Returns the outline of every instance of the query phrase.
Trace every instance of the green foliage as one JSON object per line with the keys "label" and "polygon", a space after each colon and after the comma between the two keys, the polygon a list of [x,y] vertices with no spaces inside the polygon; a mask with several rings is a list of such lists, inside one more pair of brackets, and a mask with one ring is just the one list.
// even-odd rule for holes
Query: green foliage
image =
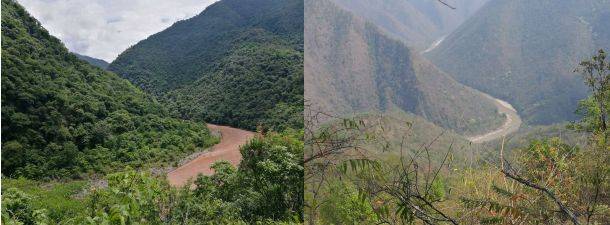
{"label": "green foliage", "polygon": [[303,195],[304,191],[303,178],[303,131],[298,132],[289,130],[282,134],[270,134],[263,138],[255,138],[248,144],[242,147],[241,152],[243,158],[239,168],[240,180],[239,184],[241,191],[232,198],[240,206],[242,216],[250,220],[266,218],[281,218],[288,219],[296,216],[302,220],[303,206]]}
{"label": "green foliage", "polygon": [[83,195],[83,190],[88,187],[87,181],[80,181],[58,182],[54,181],[50,182],[45,182],[30,180],[22,178],[18,179],[12,179],[2,178],[2,194],[9,189],[13,188],[23,192],[27,195],[31,196],[30,201],[32,207],[38,209],[44,209],[50,221],[58,222],[66,218],[72,218],[83,213],[84,212],[83,203],[79,196]]}
{"label": "green foliage", "polygon": [[[501,222],[508,221],[507,217],[522,218],[521,208],[517,208],[513,206],[516,203],[520,203],[517,201],[512,201],[508,203],[504,203],[496,200],[490,199],[476,199],[465,197],[460,197],[460,200],[463,206],[468,209],[473,210],[481,209],[490,212],[491,216],[486,215],[478,217],[478,221],[482,224],[501,224]],[[499,191],[502,189],[494,189],[498,194],[504,196],[510,200],[513,196],[505,196],[506,192],[504,191]]]}
{"label": "green foliage", "polygon": [[303,174],[302,159],[303,149],[302,132],[290,132],[281,134],[271,133],[264,137],[258,137],[242,148],[244,159],[239,168],[235,168],[229,163],[224,161],[216,162],[213,166],[215,173],[210,176],[199,176],[193,186],[187,185],[183,188],[172,188],[164,177],[156,177],[144,172],[138,172],[130,168],[125,171],[106,175],[107,186],[92,183],[88,188],[83,181],[42,183],[38,181],[3,179],[3,205],[2,210],[3,222],[8,224],[12,221],[19,221],[25,224],[33,224],[37,221],[60,224],[242,224],[290,224],[302,222],[303,192]]}
{"label": "green foliage", "polygon": [[[601,117],[601,111],[598,105],[592,96],[584,99],[580,101],[577,108],[576,113],[582,116],[582,117],[578,123],[573,123],[569,125],[569,127],[578,131],[593,132],[597,131],[601,126],[601,122],[599,118]],[[610,104],[610,102],[607,103]]]}
{"label": "green foliage", "polygon": [[287,127],[302,128],[303,94],[303,0],[224,0],[211,5],[202,13],[190,19],[178,22],[169,28],[144,40],[125,51],[110,65],[109,70],[116,72],[143,89],[160,97],[162,101],[170,106],[173,114],[184,119],[195,119],[213,123],[225,124],[247,129],[254,130],[259,124],[280,131]]}
{"label": "green foliage", "polygon": [[290,221],[302,221],[303,199],[303,173],[302,158],[303,150],[302,133],[289,131],[288,133],[279,134],[271,133],[264,137],[257,137],[241,148],[243,158],[238,170],[227,162],[216,162],[213,166],[215,173],[211,176],[199,176],[195,182],[196,186],[195,195],[203,199],[213,198],[228,204],[230,209],[245,221],[251,222],[271,220]]}
{"label": "green foliage", "polygon": [[184,118],[200,120],[229,125],[254,130],[259,124],[275,130],[282,130],[290,127],[295,128],[303,128],[303,53],[288,47],[280,40],[271,42],[274,37],[264,31],[253,35],[266,37],[263,43],[243,43],[222,60],[217,70],[205,75],[194,83],[168,93],[163,97],[174,115]]}
{"label": "green foliage", "polygon": [[366,199],[362,200],[354,185],[347,182],[336,181],[324,188],[328,188],[327,192],[331,193],[325,201],[320,207],[321,224],[371,224],[377,221],[376,216],[370,203]]}
{"label": "green foliage", "polygon": [[342,162],[342,163],[337,166],[338,170],[342,172],[343,173],[347,173],[349,168],[352,172],[357,172],[365,170],[370,169],[378,170],[381,169],[380,163],[378,161],[367,159],[349,159]]}
{"label": "green foliage", "polygon": [[214,141],[204,125],[170,118],[167,109],[163,107],[151,97],[116,75],[94,67],[80,60],[66,49],[59,40],[53,37],[18,4],[10,0],[2,0],[2,7],[2,151],[2,170],[4,175],[11,177],[23,176],[33,178],[53,177],[72,178],[88,172],[93,173],[110,171],[128,164],[138,167],[146,163],[163,161],[168,162],[194,151],[195,149],[210,146]]}
{"label": "green foliage", "polygon": [[47,224],[48,220],[45,210],[35,210],[31,202],[31,197],[15,188],[11,188],[3,191],[2,198],[2,223],[9,225],[42,225]]}
{"label": "green foliage", "polygon": [[447,194],[446,192],[447,186],[444,180],[438,178],[434,180],[433,179],[428,196],[425,196],[431,201],[441,201],[445,200]]}
{"label": "green foliage", "polygon": [[574,128],[578,130],[594,133],[600,133],[607,138],[608,136],[608,119],[610,111],[610,61],[606,60],[607,54],[603,49],[600,49],[597,55],[594,55],[590,60],[581,62],[579,67],[576,71],[581,72],[585,81],[592,95],[585,99],[580,101],[577,111],[583,118],[579,123],[574,124]]}
{"label": "green foliage", "polygon": [[88,201],[90,215],[78,219],[85,224],[205,224],[228,223],[240,223],[235,209],[214,195],[209,188],[219,189],[223,187],[209,186],[208,192],[194,191],[187,188],[177,189],[170,187],[166,180],[153,177],[148,174],[131,171],[108,175],[108,188],[93,191],[90,195]]}
{"label": "green foliage", "polygon": [[553,178],[556,174],[553,173],[560,173],[566,171],[570,165],[571,161],[579,150],[578,148],[565,144],[558,138],[549,138],[551,139],[537,140],[532,141],[528,147],[517,151],[522,166],[529,169],[523,172],[537,182],[546,179]]}
{"label": "green foliage", "polygon": [[206,224],[229,223],[239,223],[234,210],[225,203],[211,195],[204,196],[187,188],[177,189],[170,187],[166,180],[153,177],[148,174],[130,171],[108,175],[108,188],[100,189],[93,189],[87,200],[87,214],[79,216],[76,220],[81,224]]}

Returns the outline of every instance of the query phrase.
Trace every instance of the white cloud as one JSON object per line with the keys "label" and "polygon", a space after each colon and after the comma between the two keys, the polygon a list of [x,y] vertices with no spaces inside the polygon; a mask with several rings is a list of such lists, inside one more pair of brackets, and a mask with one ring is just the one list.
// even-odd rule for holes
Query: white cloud
{"label": "white cloud", "polygon": [[68,49],[78,53],[110,61],[117,57],[122,51],[153,34],[158,32],[170,26],[176,21],[186,19],[197,15],[216,0],[18,0],[32,16],[39,20],[50,33],[62,40]]}

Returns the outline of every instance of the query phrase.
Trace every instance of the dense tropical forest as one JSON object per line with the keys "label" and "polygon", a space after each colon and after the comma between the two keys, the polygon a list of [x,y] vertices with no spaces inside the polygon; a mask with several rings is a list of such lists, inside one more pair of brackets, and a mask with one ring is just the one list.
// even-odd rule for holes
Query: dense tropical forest
{"label": "dense tropical forest", "polygon": [[303,93],[303,0],[224,0],[211,5],[202,13],[190,19],[178,22],[169,28],[142,41],[123,52],[108,68],[129,80],[146,91],[159,97],[161,101],[168,104],[172,114],[184,119],[190,119],[230,125],[255,131],[257,125],[282,131],[286,126],[297,128],[302,127]]}
{"label": "dense tropical forest", "polygon": [[169,162],[196,150],[210,146],[216,142],[204,125],[170,117],[168,110],[154,99],[115,74],[96,68],[81,60],[67,50],[60,41],[52,36],[20,6],[12,1],[2,1],[2,28],[2,154],[2,174],[7,177],[52,178],[79,177],[84,174],[110,172],[126,166],[140,167],[148,163]]}
{"label": "dense tropical forest", "polygon": [[[159,96],[147,93],[120,76],[92,65],[70,52],[21,6],[13,0],[2,0],[2,224],[231,224],[289,224],[302,222],[303,194],[303,132],[295,129],[304,126],[298,116],[302,113],[302,96],[302,79],[298,85],[302,70],[302,49],[289,48],[262,32],[258,40],[242,44],[225,59],[218,60],[218,68],[209,73],[209,81],[228,79],[233,82],[215,85],[204,84],[216,94],[220,92],[252,90],[258,81],[272,88],[265,82],[279,82],[290,97],[274,97],[265,93],[279,91],[266,89],[245,100],[262,103],[262,108],[247,104],[256,116],[241,118],[244,126],[254,129],[264,115],[274,115],[259,124],[272,124],[273,132],[265,130],[239,149],[243,159],[237,167],[223,160],[212,165],[215,173],[208,176],[201,175],[182,188],[171,186],[165,178],[165,171],[172,168],[189,155],[207,150],[220,140],[199,120],[186,120],[174,112],[176,105],[156,100]],[[219,111],[217,122],[228,121],[238,122],[229,111]],[[236,74],[249,70],[252,76],[247,79],[238,78]],[[236,84],[244,89],[234,89]],[[236,102],[219,101],[224,104]]]}

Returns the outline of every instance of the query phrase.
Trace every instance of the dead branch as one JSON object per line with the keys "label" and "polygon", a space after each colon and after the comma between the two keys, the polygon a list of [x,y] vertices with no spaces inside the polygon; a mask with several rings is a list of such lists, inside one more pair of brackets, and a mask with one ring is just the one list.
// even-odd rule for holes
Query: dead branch
{"label": "dead branch", "polygon": [[573,224],[577,225],[581,224],[578,221],[577,216],[557,198],[553,192],[547,188],[539,185],[518,175],[507,160],[503,159],[505,162],[505,168],[502,168],[501,172],[506,176],[524,185],[542,192],[554,201],[560,209],[562,213],[569,217]]}
{"label": "dead branch", "polygon": [[454,10],[456,9],[457,8],[450,5],[442,0],[437,0],[437,1],[453,10]]}

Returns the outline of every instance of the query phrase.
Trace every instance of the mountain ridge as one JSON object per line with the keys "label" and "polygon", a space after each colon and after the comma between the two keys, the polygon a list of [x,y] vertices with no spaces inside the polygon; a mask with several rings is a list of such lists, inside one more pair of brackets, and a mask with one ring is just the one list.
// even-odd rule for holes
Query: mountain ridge
{"label": "mountain ridge", "polygon": [[85,61],[92,65],[100,68],[105,70],[106,69],[107,69],[110,63],[109,63],[104,60],[92,57],[86,55],[82,55],[74,52],[71,52],[75,55],[80,59]]}
{"label": "mountain ridge", "polygon": [[454,1],[449,2],[452,8],[449,7],[436,0],[420,0],[416,1],[400,0],[379,0],[375,1],[365,0],[333,0],[336,5],[361,17],[374,24],[386,34],[393,38],[403,41],[411,48],[417,51],[422,51],[439,38],[448,35],[464,21],[465,21],[489,0],[476,0]]}
{"label": "mountain ridge", "polygon": [[192,18],[178,22],[163,31],[155,34],[128,49],[112,62],[109,69],[128,79],[148,92],[158,96],[160,101],[172,108],[172,114],[184,119],[190,119],[234,126],[254,131],[259,124],[276,130],[282,130],[288,127],[298,128],[302,127],[303,83],[303,0],[222,0],[211,5],[198,15]]}

